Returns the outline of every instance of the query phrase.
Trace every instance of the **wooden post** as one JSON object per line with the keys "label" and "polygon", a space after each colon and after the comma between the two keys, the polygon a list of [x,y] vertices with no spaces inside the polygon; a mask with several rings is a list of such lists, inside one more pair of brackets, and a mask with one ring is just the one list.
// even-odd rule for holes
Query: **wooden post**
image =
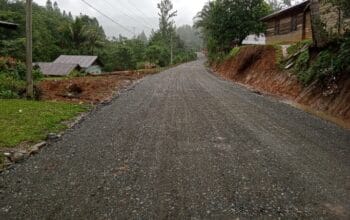
{"label": "wooden post", "polygon": [[311,0],[310,3],[311,20],[312,26],[312,33],[313,37],[314,45],[319,48],[323,47],[327,44],[328,40],[328,38],[327,33],[323,27],[321,20],[320,7],[320,1],[318,0]]}
{"label": "wooden post", "polygon": [[32,0],[26,0],[26,72],[27,90],[27,94],[26,94],[28,98],[34,98],[34,89],[32,71]]}
{"label": "wooden post", "polygon": [[170,47],[170,51],[171,55],[170,53],[171,58],[170,56],[171,61],[170,59],[170,64],[173,65],[173,38],[172,29],[171,31],[171,37],[170,41],[171,39],[170,44],[171,44]]}

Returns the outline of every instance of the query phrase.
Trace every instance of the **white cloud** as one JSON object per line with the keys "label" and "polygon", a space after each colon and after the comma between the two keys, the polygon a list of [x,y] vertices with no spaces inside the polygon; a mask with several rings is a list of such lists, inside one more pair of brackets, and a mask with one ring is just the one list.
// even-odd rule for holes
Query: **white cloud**
{"label": "white cloud", "polygon": [[[161,0],[85,0],[98,9],[115,20],[116,21],[124,26],[132,32],[140,33],[143,29],[148,35],[151,31],[150,27],[156,29],[158,26],[158,13],[157,4]],[[115,24],[95,11],[85,4],[84,4],[82,0],[56,0],[61,9],[67,11],[71,11],[73,15],[86,14],[90,16],[96,17],[103,26],[108,36],[117,36],[120,34],[130,36],[130,33],[129,33],[119,26]],[[192,24],[192,19],[208,0],[173,0],[174,9],[178,11],[178,15],[175,19],[177,26],[185,24]],[[41,5],[45,5],[46,0],[35,0],[33,1]],[[55,0],[50,0],[54,2]]]}

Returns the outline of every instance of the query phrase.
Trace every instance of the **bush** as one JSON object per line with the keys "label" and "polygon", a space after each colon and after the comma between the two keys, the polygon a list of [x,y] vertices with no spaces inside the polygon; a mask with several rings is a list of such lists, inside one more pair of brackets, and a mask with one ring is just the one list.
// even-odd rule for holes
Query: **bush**
{"label": "bush", "polygon": [[[5,99],[15,98],[19,98],[25,95],[26,89],[26,68],[24,64],[12,58],[6,57],[0,57],[0,98]],[[43,78],[43,75],[39,69],[33,69],[33,78],[35,81]],[[36,96],[41,94],[36,88],[35,92]]]}
{"label": "bush", "polygon": [[[0,57],[0,73],[1,75],[5,75],[13,78],[17,80],[26,80],[26,68],[25,64],[14,59],[10,57]],[[32,72],[34,81],[35,80],[39,80],[43,78],[43,75],[39,69],[34,68]]]}
{"label": "bush", "polygon": [[312,44],[312,40],[305,40],[301,41],[297,43],[292,45],[287,49],[288,55],[291,55],[296,53],[306,46],[311,46]]}
{"label": "bush", "polygon": [[10,90],[6,90],[2,91],[0,89],[0,99],[16,99],[20,98],[18,94]]}
{"label": "bush", "polygon": [[230,52],[229,54],[229,58],[233,58],[236,57],[239,53],[241,48],[239,47],[234,47]]}
{"label": "bush", "polygon": [[314,81],[318,80],[322,83],[327,78],[331,77],[335,77],[343,73],[350,71],[350,36],[342,39],[335,39],[334,41],[330,42],[327,48],[317,54],[314,59],[311,60],[310,52],[307,50],[299,54],[296,60],[294,68],[299,80],[304,84],[307,85]]}
{"label": "bush", "polygon": [[162,67],[168,66],[170,63],[170,53],[168,49],[165,48],[167,47],[163,47],[159,45],[152,45],[147,48],[145,53],[147,58],[149,62],[154,63]]}
{"label": "bush", "polygon": [[24,93],[26,89],[26,85],[25,81],[19,80],[16,79],[11,76],[8,76],[0,73],[0,98],[5,99],[14,98],[18,98]]}
{"label": "bush", "polygon": [[82,72],[77,70],[73,70],[69,75],[69,77],[83,77],[87,75],[85,72]]}

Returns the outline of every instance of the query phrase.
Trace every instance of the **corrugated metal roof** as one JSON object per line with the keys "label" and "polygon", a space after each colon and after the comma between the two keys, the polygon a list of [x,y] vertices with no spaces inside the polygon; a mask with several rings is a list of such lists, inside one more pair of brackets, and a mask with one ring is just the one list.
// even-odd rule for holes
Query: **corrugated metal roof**
{"label": "corrugated metal roof", "polygon": [[16,29],[18,26],[18,24],[8,22],[2,21],[0,21],[0,27],[3,27],[12,29]]}
{"label": "corrugated metal roof", "polygon": [[40,69],[44,75],[49,76],[66,76],[70,74],[74,69],[79,68],[79,65],[77,64],[58,63],[44,63],[40,62],[42,63],[36,63],[32,64],[35,66],[39,66]]}
{"label": "corrugated metal roof", "polygon": [[53,62],[56,63],[62,63],[75,64],[79,64],[79,66],[83,68],[87,68],[94,64],[95,60],[96,62],[98,58],[97,56],[84,56],[66,55],[61,55]]}
{"label": "corrugated metal roof", "polygon": [[308,4],[309,4],[309,0],[302,2],[298,4],[288,8],[275,12],[260,19],[261,21],[265,21],[278,16],[284,14],[282,13],[286,13],[290,11],[302,9],[305,9]]}

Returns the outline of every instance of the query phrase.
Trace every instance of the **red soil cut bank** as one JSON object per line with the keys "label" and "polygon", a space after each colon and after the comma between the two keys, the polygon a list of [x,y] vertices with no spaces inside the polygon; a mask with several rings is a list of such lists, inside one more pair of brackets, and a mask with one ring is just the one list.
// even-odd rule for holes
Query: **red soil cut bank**
{"label": "red soil cut bank", "polygon": [[227,79],[250,86],[259,91],[279,96],[296,103],[310,108],[316,111],[320,111],[341,121],[346,127],[350,127],[350,77],[343,75],[337,82],[338,89],[336,94],[330,95],[326,95],[324,90],[319,84],[314,83],[306,87],[301,84],[293,74],[279,70],[276,64],[276,49],[272,46],[251,46],[247,47],[243,47],[235,58],[228,59],[220,64],[214,65],[213,69],[222,76]]}

